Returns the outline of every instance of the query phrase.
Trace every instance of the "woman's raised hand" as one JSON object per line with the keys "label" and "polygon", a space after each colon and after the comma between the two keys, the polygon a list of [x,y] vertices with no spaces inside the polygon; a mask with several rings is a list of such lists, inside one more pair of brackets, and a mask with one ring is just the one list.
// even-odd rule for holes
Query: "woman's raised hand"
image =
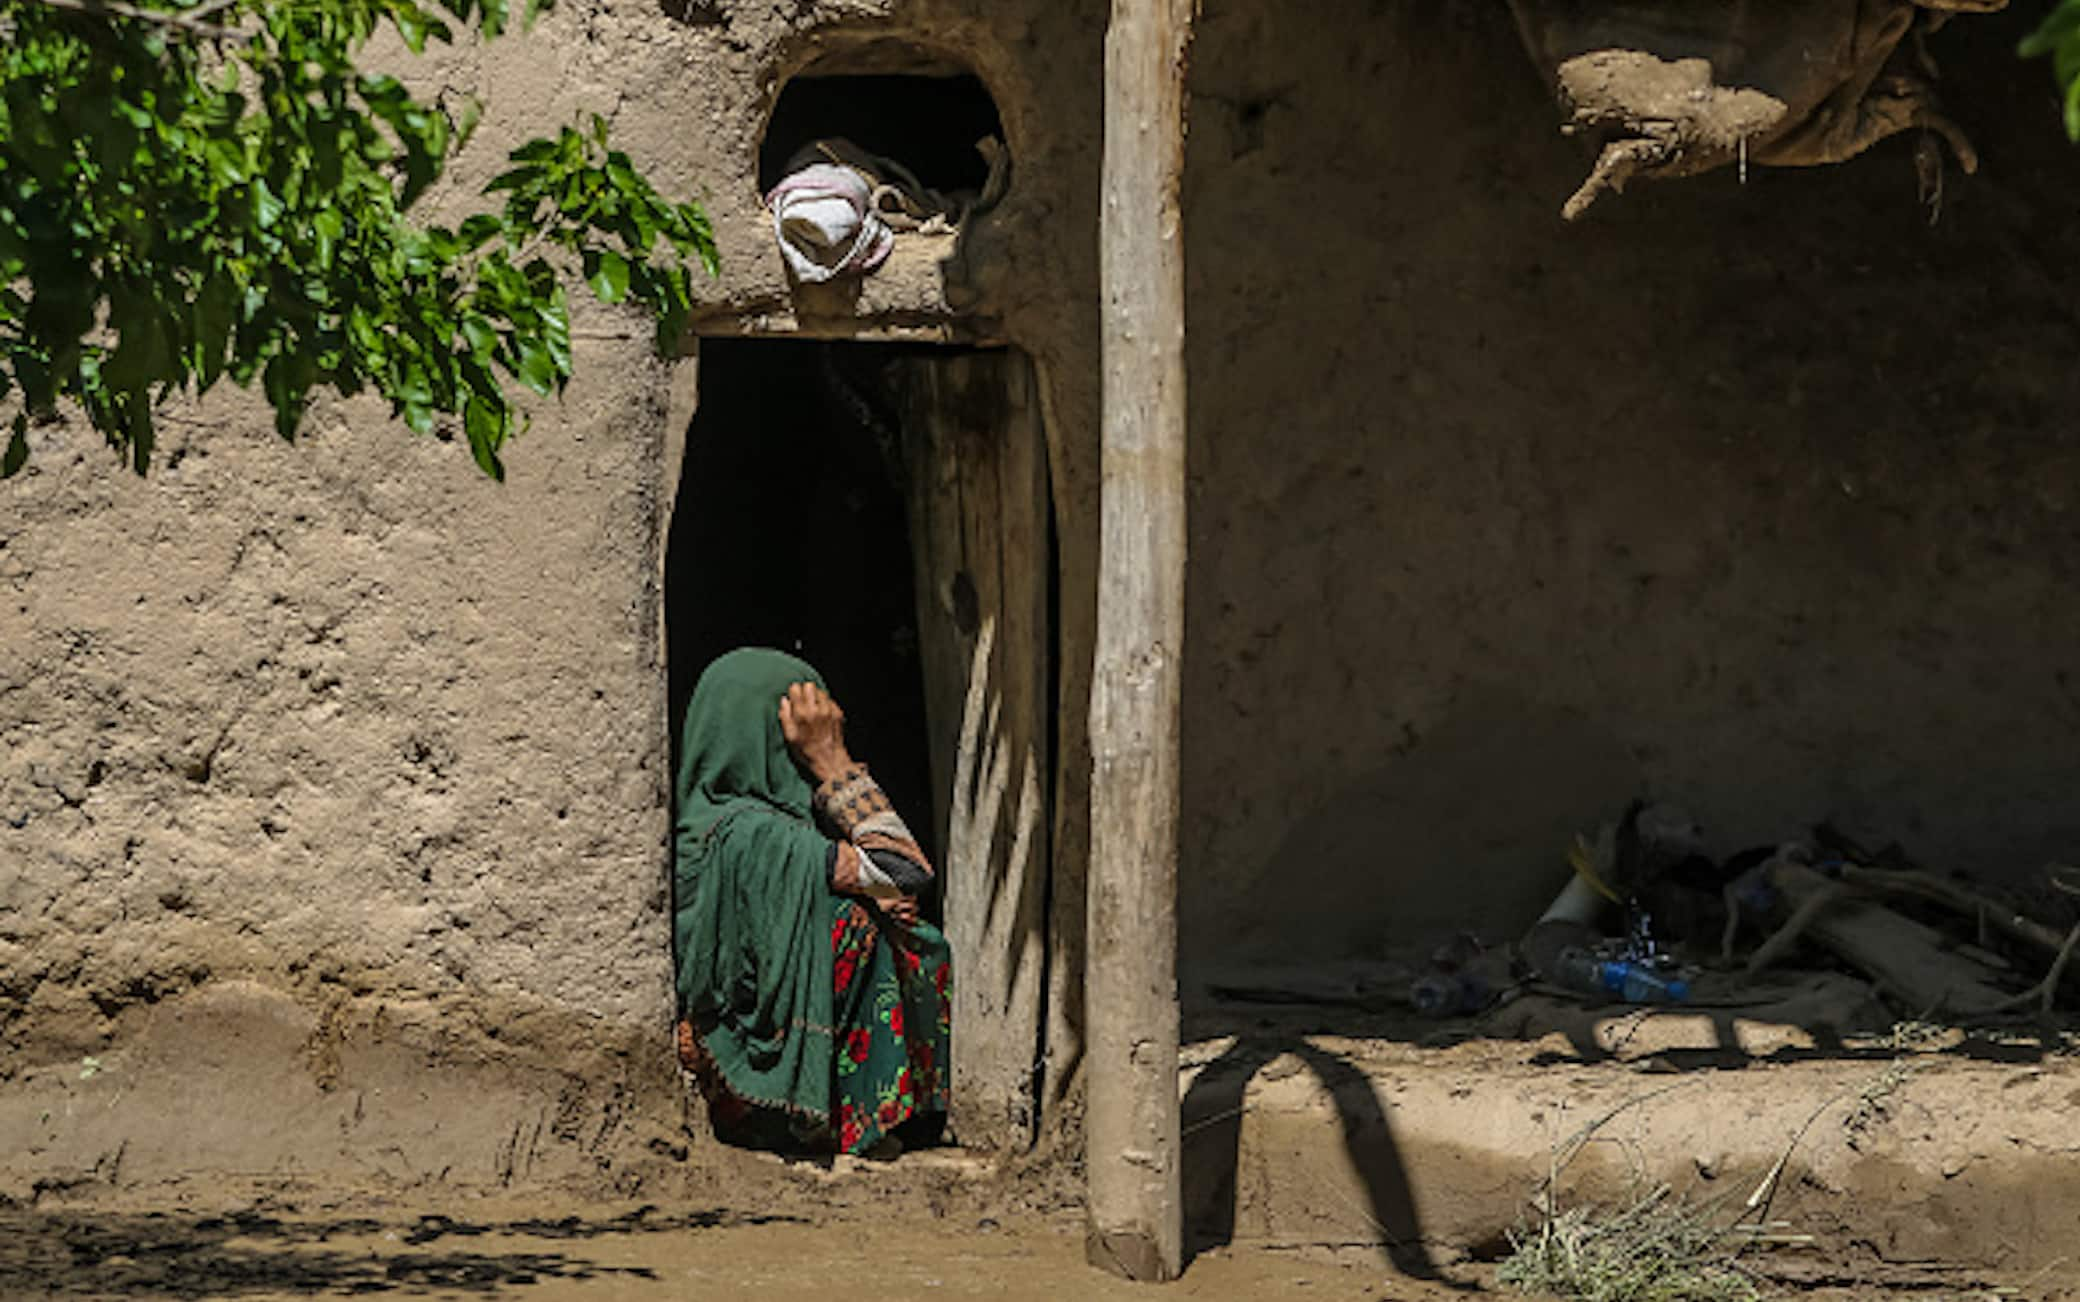
{"label": "woman's raised hand", "polygon": [[854,765],[843,738],[844,713],[835,700],[817,684],[799,681],[791,686],[779,702],[779,718],[785,740],[796,758],[819,783],[838,777]]}

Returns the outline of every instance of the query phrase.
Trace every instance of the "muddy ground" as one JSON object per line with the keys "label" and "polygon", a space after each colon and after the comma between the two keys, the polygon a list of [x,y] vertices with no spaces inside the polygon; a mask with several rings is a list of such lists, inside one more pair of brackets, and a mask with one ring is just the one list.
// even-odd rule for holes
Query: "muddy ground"
{"label": "muddy ground", "polygon": [[[1185,1182],[1191,1262],[1173,1297],[1412,1299],[1514,1295],[1496,1283],[1511,1209],[1528,1208],[1538,1172],[1565,1169],[1564,1200],[1588,1200],[1626,1170],[1732,1206],[1781,1153],[1771,1221],[1790,1243],[1745,1255],[1765,1297],[1854,1300],[2015,1298],[2080,1302],[2080,1236],[2067,1231],[2080,1212],[2056,1104],[2080,1098],[2080,1062],[2064,1034],[1924,1032],[1822,1045],[1794,1026],[1684,1014],[1577,1017],[1543,1037],[1489,1038],[1457,1026],[1357,1040],[1312,1031],[1309,1012],[1265,1011],[1247,1033],[1197,1036],[1185,1055]],[[1082,1261],[1079,1170],[1072,1157],[1042,1155],[1001,1166],[947,1148],[908,1154],[892,1164],[795,1162],[714,1145],[697,1117],[633,1199],[586,1178],[500,1189],[437,1175],[269,1173],[136,1177],[115,1166],[69,1178],[0,1185],[0,1298],[378,1296],[480,1298],[829,1298],[836,1287],[862,1302],[939,1297],[1123,1299],[1156,1295],[1094,1272]],[[1570,1154],[1569,1137],[1598,1125],[1596,1142]]]}
{"label": "muddy ground", "polygon": [[[1097,1273],[1083,1263],[1080,1220],[1073,1214],[935,1215],[910,1205],[834,1220],[752,1209],[577,1206],[556,1200],[429,1206],[366,1198],[330,1205],[265,1196],[227,1211],[200,1212],[183,1207],[8,1209],[0,1213],[0,1295],[8,1298],[150,1296],[257,1299],[320,1296],[510,1298],[757,1298],[780,1302],[819,1302],[839,1290],[860,1302],[918,1298],[1121,1299],[1152,1296],[1149,1291]],[[1271,1244],[1243,1243],[1200,1253],[1167,1298],[1214,1299],[1282,1297],[1427,1300],[1503,1294],[1490,1263],[1447,1267],[1433,1280],[1410,1279],[1365,1250],[1291,1249]],[[1856,1300],[1899,1297],[2071,1299],[2080,1293],[2046,1273],[2006,1278],[1929,1264],[1887,1266],[1851,1252],[1836,1258],[1782,1254],[1754,1263],[1766,1290],[1786,1296]]]}

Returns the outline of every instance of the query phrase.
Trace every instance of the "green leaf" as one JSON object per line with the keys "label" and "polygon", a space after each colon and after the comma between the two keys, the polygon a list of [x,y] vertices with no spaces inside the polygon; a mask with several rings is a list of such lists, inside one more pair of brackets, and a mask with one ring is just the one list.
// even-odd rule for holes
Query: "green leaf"
{"label": "green leaf", "polygon": [[167,335],[164,324],[149,305],[125,296],[119,299],[111,298],[109,324],[119,332],[119,344],[101,370],[101,379],[113,388],[141,393],[166,372],[170,361]]}
{"label": "green leaf", "polygon": [[227,272],[220,268],[208,278],[196,299],[190,365],[198,376],[198,391],[207,391],[222,374],[233,328],[236,322],[240,295],[236,283]]}
{"label": "green leaf", "polygon": [[588,285],[596,296],[606,303],[618,303],[628,292],[630,271],[627,259],[610,249],[587,250],[584,260]]}
{"label": "green leaf", "polygon": [[471,350],[480,358],[487,361],[497,353],[501,338],[488,319],[478,313],[471,313],[462,319],[461,330]]}
{"label": "green leaf", "polygon": [[345,222],[337,211],[328,209],[311,216],[311,228],[314,239],[314,255],[317,268],[322,271],[331,267],[335,250],[339,241],[345,235]]}
{"label": "green leaf", "polygon": [[552,294],[548,303],[541,312],[543,342],[559,375],[568,376],[573,369],[570,341],[567,299],[560,284]]}
{"label": "green leaf", "polygon": [[26,437],[27,421],[26,415],[18,412],[11,421],[11,434],[4,454],[0,454],[0,479],[11,478],[17,474],[27,462],[30,450]]}
{"label": "green leaf", "polygon": [[495,405],[481,396],[473,394],[466,402],[464,410],[465,429],[473,457],[481,469],[496,480],[502,481],[504,476],[503,466],[496,454],[506,440],[511,418],[510,410],[501,403]]}
{"label": "green leaf", "polygon": [[2080,30],[2080,4],[2070,0],[2062,1],[2018,46],[2018,54],[2024,58],[2039,57],[2049,53],[2059,44]]}
{"label": "green leaf", "polygon": [[275,195],[264,178],[255,178],[250,185],[250,193],[256,224],[264,230],[274,226],[286,208],[281,199]]}
{"label": "green leaf", "polygon": [[128,395],[122,405],[124,412],[133,470],[141,476],[148,472],[155,443],[155,429],[149,402],[141,395]]}
{"label": "green leaf", "polygon": [[277,434],[286,441],[293,442],[303,413],[306,391],[297,378],[297,362],[293,354],[278,354],[267,362],[262,373],[263,390],[275,412],[275,426]]}
{"label": "green leaf", "polygon": [[473,136],[482,119],[483,107],[482,102],[474,96],[468,96],[463,99],[461,110],[454,134],[454,147],[458,151],[465,147]]}
{"label": "green leaf", "polygon": [[504,232],[504,223],[497,215],[485,213],[473,214],[462,222],[458,233],[463,251],[473,252]]}
{"label": "green leaf", "polygon": [[212,179],[221,185],[235,185],[243,181],[247,174],[247,160],[244,146],[238,139],[223,137],[213,137],[204,145],[204,156]]}
{"label": "green leaf", "polygon": [[560,378],[553,355],[544,341],[530,340],[521,344],[516,371],[521,382],[538,394],[546,396],[556,387]]}
{"label": "green leaf", "polygon": [[527,165],[506,170],[496,175],[484,188],[484,192],[488,194],[504,191],[523,192],[532,185],[538,170],[533,165]]}

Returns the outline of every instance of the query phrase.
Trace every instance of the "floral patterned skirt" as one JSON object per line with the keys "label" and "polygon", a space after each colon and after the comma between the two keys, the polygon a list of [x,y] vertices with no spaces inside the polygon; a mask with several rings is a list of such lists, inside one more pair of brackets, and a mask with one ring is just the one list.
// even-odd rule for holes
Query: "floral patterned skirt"
{"label": "floral patterned skirt", "polygon": [[868,908],[853,900],[837,900],[832,930],[836,1024],[840,1033],[836,1056],[833,1120],[839,1152],[860,1153],[878,1143],[888,1132],[917,1115],[946,1111],[950,1031],[951,968],[948,942],[939,930],[923,922],[904,929],[879,922]]}
{"label": "floral patterned skirt", "polygon": [[734,1133],[747,1143],[784,1145],[790,1138],[852,1154],[863,1153],[911,1118],[947,1111],[951,984],[950,948],[942,932],[925,923],[902,929],[879,920],[873,911],[853,899],[833,900],[831,936],[834,971],[836,1041],[830,1130],[807,1137],[776,1114],[768,1115],[730,1094],[690,1024],[682,1021],[677,1029],[681,1061],[695,1073],[719,1131]]}

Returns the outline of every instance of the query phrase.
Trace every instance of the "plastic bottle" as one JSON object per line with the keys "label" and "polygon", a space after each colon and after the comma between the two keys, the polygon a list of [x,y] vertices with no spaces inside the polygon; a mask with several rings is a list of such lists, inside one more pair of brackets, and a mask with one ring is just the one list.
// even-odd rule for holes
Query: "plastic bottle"
{"label": "plastic bottle", "polygon": [[1684,1003],[1689,998],[1689,983],[1683,979],[1665,976],[1635,960],[1602,960],[1584,950],[1572,948],[1563,952],[1555,962],[1550,977],[1557,983],[1585,993],[1614,995],[1627,1003]]}
{"label": "plastic bottle", "polygon": [[1443,1018],[1478,1012],[1492,1000],[1492,993],[1483,981],[1469,973],[1436,972],[1423,975],[1410,984],[1409,1000],[1415,1010],[1426,1017]]}

